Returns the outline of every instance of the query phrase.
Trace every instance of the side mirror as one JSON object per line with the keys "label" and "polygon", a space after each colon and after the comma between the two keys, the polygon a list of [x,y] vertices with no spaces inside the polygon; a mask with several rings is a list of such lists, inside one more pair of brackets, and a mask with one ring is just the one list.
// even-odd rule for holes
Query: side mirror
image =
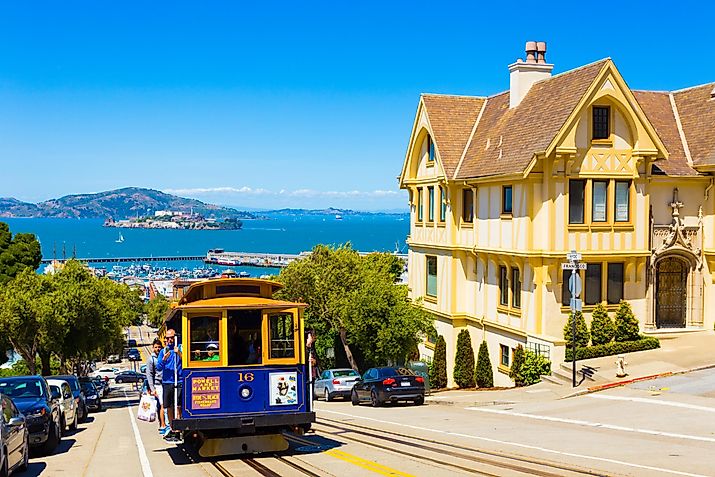
{"label": "side mirror", "polygon": [[14,417],[9,420],[8,425],[11,427],[17,427],[22,426],[25,424],[25,420],[24,416],[17,416],[19,417]]}

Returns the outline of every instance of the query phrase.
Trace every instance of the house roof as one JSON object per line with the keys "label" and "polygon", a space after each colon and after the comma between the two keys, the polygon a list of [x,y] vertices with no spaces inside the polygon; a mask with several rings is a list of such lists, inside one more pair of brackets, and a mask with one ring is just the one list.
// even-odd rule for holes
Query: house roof
{"label": "house roof", "polygon": [[[546,150],[610,59],[607,58],[535,83],[517,107],[509,108],[509,90],[487,98],[425,94],[422,98],[440,158],[448,178],[461,180],[496,175],[521,174],[527,169],[535,154]],[[669,158],[657,161],[657,165],[664,173],[674,176],[698,175],[697,166],[715,165],[715,102],[711,97],[715,83],[705,85],[675,92],[633,91],[635,97],[669,154]]]}
{"label": "house roof", "polygon": [[429,94],[423,94],[422,97],[434,138],[445,173],[449,177],[453,176],[474,125],[486,99],[482,97],[453,96]]}

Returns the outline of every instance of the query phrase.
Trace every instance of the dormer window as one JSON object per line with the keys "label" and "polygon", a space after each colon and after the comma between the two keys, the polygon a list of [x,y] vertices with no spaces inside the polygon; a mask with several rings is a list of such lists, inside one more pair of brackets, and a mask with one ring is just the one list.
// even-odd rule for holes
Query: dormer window
{"label": "dormer window", "polygon": [[428,134],[427,139],[427,148],[429,156],[428,157],[428,161],[430,162],[434,162],[436,157],[435,145],[434,144],[431,138]]}
{"label": "dormer window", "polygon": [[597,140],[610,139],[610,126],[609,122],[610,118],[610,108],[607,106],[594,106],[592,109],[592,139]]}

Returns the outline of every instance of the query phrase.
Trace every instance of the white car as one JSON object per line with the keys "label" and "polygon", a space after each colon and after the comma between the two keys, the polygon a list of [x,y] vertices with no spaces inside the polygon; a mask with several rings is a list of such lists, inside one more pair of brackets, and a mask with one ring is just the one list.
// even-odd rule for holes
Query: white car
{"label": "white car", "polygon": [[98,376],[104,379],[105,377],[110,379],[114,379],[119,371],[118,368],[107,367],[103,367],[92,373],[90,376]]}
{"label": "white car", "polygon": [[66,427],[73,431],[77,430],[77,426],[79,414],[79,406],[73,395],[70,385],[67,381],[56,379],[47,379],[48,384],[52,390],[56,389],[60,397],[58,400],[61,411],[61,428],[64,433]]}

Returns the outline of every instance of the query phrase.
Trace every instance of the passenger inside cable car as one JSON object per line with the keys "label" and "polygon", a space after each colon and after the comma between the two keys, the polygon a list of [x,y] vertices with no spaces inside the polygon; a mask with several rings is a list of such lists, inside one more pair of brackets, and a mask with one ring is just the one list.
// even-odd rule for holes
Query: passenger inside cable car
{"label": "passenger inside cable car", "polygon": [[261,364],[261,346],[262,336],[261,329],[262,317],[261,310],[230,310],[227,312],[228,324],[228,365],[238,365]]}

